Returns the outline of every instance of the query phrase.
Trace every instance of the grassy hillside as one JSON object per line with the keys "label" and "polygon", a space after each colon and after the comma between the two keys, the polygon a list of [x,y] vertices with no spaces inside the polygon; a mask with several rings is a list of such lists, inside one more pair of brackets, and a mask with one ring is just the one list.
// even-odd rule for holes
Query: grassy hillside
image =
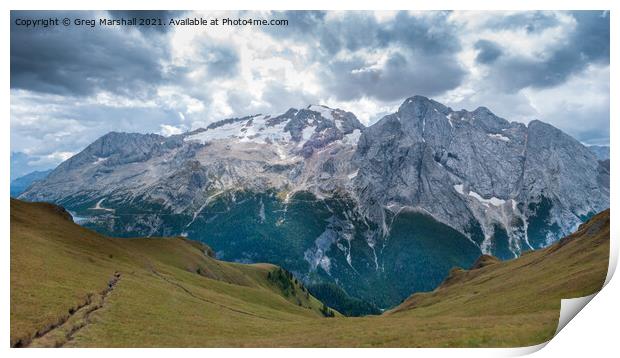
{"label": "grassy hillside", "polygon": [[471,271],[454,269],[448,279],[433,292],[414,295],[392,310],[380,316],[324,318],[321,304],[293,279],[285,282],[289,275],[268,264],[245,265],[222,262],[209,257],[207,247],[184,239],[113,239],[104,237],[72,223],[61,209],[47,204],[30,204],[11,200],[11,345],[22,346],[225,346],[300,346],[309,347],[332,346],[522,346],[540,343],[551,338],[556,328],[559,315],[560,299],[587,295],[599,290],[606,276],[609,245],[609,210],[597,215],[576,233],[545,249],[529,253],[518,259],[502,262],[484,256]]}
{"label": "grassy hillside", "polygon": [[221,262],[208,256],[209,248],[201,244],[180,238],[158,239],[110,239],[76,225],[62,208],[46,204],[30,204],[11,199],[11,346],[130,346],[151,345],[174,346],[201,346],[203,336],[208,336],[212,344],[233,344],[225,338],[235,334],[259,334],[265,321],[285,321],[322,317],[322,304],[309,294],[305,288],[293,280],[282,290],[282,283],[267,279],[271,272],[278,272],[278,268],[268,264],[245,265]]}
{"label": "grassy hillside", "polygon": [[[479,317],[487,324],[494,324],[507,333],[505,337],[482,330],[473,334],[462,342],[474,345],[502,345],[514,339],[522,344],[535,344],[549,339],[556,330],[561,298],[585,297],[601,289],[607,273],[609,249],[609,209],[580,226],[579,230],[547,248],[527,253],[517,259],[502,262],[492,257],[484,255],[474,264],[471,270],[453,269],[449,277],[433,292],[415,294],[385,315],[393,317],[409,317],[423,320],[450,317],[461,319]],[[517,321],[510,331],[510,321]]]}

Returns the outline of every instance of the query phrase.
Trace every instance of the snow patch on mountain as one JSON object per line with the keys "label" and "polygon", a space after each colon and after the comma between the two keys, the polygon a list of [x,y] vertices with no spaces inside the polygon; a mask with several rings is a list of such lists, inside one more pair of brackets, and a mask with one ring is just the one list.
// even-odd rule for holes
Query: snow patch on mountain
{"label": "snow patch on mountain", "polygon": [[300,143],[300,145],[302,145],[311,138],[316,129],[316,126],[306,126],[302,131],[302,139]]}
{"label": "snow patch on mountain", "polygon": [[510,138],[507,137],[501,134],[488,134],[488,137],[506,142],[510,141]]}
{"label": "snow patch on mountain", "polygon": [[466,195],[471,197],[475,199],[479,202],[485,205],[501,206],[501,205],[505,204],[506,200],[495,197],[485,198],[481,196],[481,195],[474,191],[469,191],[465,192],[463,184],[457,184],[453,186],[454,190],[458,193],[462,195]]}
{"label": "snow patch on mountain", "polygon": [[99,157],[93,162],[92,163],[93,165],[97,165],[107,160],[109,158],[105,158]]}
{"label": "snow patch on mountain", "polygon": [[361,135],[361,131],[359,129],[355,129],[350,133],[345,135],[343,141],[344,143],[349,144],[353,146],[356,146],[359,140]]}
{"label": "snow patch on mountain", "polygon": [[348,175],[348,177],[347,175],[348,179],[354,179],[358,174],[359,170],[360,169],[356,170]]}
{"label": "snow patch on mountain", "polygon": [[321,105],[311,105],[307,108],[312,111],[319,112],[321,116],[329,120],[334,120],[332,113],[333,110],[331,108]]}
{"label": "snow patch on mountain", "polygon": [[285,144],[290,143],[292,139],[290,133],[284,130],[287,122],[281,122],[274,125],[268,125],[267,120],[271,117],[258,115],[249,118],[243,121],[236,121],[212,128],[208,128],[197,133],[185,137],[184,141],[197,141],[203,143],[207,143],[211,141],[225,139],[237,139],[242,142],[254,142],[264,144]]}
{"label": "snow patch on mountain", "polygon": [[467,194],[472,197],[473,197],[480,202],[484,204],[490,204],[495,206],[499,206],[505,204],[505,200],[494,197],[493,197],[486,199],[484,198],[479,194],[473,191],[471,191]]}

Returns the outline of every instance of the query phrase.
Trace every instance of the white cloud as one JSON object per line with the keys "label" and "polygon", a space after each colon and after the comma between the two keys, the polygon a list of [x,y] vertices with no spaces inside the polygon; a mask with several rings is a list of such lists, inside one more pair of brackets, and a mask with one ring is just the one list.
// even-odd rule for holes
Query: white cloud
{"label": "white cloud", "polygon": [[185,132],[185,128],[184,126],[176,127],[171,125],[165,124],[161,124],[159,134],[164,135],[162,136],[168,137],[172,135],[176,135]]}
{"label": "white cloud", "polygon": [[397,110],[401,103],[400,101],[392,103],[380,103],[366,97],[361,98],[353,101],[339,101],[331,98],[322,103],[332,108],[339,108],[354,113],[361,122],[366,125],[371,125],[380,119],[384,116]]}
{"label": "white cloud", "polygon": [[50,154],[39,156],[34,159],[28,161],[29,166],[55,166],[68,159],[74,155],[74,152],[55,152]]}

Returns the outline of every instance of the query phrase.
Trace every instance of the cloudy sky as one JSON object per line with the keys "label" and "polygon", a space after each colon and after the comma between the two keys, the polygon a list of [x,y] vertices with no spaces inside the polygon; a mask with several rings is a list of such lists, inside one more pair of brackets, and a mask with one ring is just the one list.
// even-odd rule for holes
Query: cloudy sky
{"label": "cloudy sky", "polygon": [[15,25],[15,20],[46,17],[115,18],[136,16],[128,12],[11,12],[11,178],[36,170],[52,168],[108,131],[151,132],[169,135],[201,127],[215,120],[258,113],[275,114],[312,104],[323,104],[351,111],[368,125],[396,109],[408,97],[420,93],[459,110],[485,106],[506,119],[526,123],[535,118],[551,123],[587,144],[609,144],[609,13],[593,12],[383,12],[147,12],[137,16],[169,18],[174,17],[289,19],[289,26],[249,27],[171,27],[153,28],[119,27],[114,28],[65,26],[33,29]]}

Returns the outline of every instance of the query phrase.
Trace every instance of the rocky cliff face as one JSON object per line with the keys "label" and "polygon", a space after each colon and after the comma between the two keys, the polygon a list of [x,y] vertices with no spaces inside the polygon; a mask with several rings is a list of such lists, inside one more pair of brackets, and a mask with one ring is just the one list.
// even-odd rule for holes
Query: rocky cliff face
{"label": "rocky cliff face", "polygon": [[479,245],[482,251],[505,258],[518,256],[522,251],[542,247],[571,232],[587,217],[609,206],[609,172],[598,163],[593,154],[579,142],[552,126],[539,121],[533,121],[527,126],[515,122],[511,123],[496,116],[486,108],[481,107],[472,112],[455,111],[427,98],[416,96],[405,101],[396,113],[385,117],[364,132],[358,145],[354,159],[359,167],[359,173],[355,180],[355,190],[365,214],[374,222],[384,223],[383,234],[387,230],[385,209],[394,212],[407,208],[414,208],[430,213],[433,217],[465,234]]}
{"label": "rocky cliff face", "polygon": [[350,294],[373,302],[382,307],[391,306],[414,291],[433,289],[454,266],[469,267],[482,252],[509,259],[526,250],[546,246],[576,228],[584,219],[609,206],[609,170],[598,162],[592,152],[571,137],[544,122],[533,121],[527,126],[497,117],[483,106],[472,112],[456,111],[425,97],[417,96],[407,99],[399,109],[366,129],[352,113],[320,106],[289,110],[280,116],[258,115],[224,120],[192,132],[169,137],[155,135],[109,133],[54,170],[45,180],[36,183],[20,196],[27,200],[52,202],[66,206],[98,231],[121,236],[150,235],[185,235],[207,242],[224,259],[246,262],[269,261],[283,266],[308,282],[336,282]]}

